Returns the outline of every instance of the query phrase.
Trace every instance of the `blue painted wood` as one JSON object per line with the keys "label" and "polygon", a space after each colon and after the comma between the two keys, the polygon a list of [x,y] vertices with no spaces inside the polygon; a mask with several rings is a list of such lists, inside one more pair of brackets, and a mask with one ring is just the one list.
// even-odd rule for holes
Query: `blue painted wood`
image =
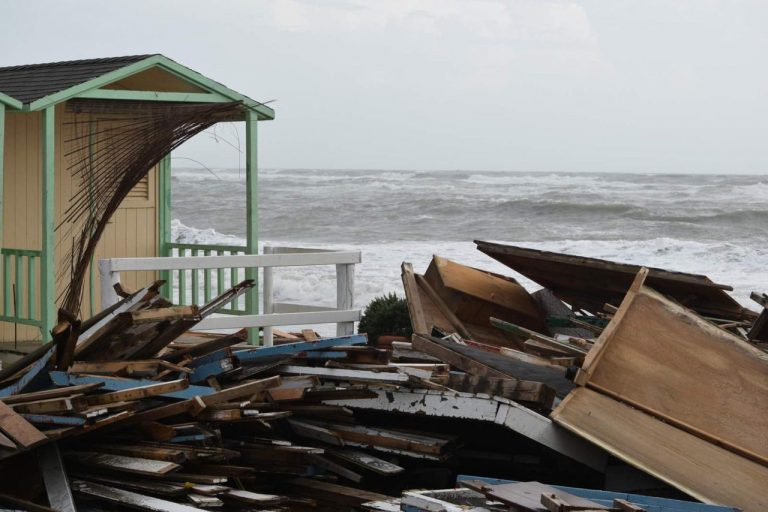
{"label": "blue painted wood", "polygon": [[[56,386],[65,386],[87,384],[98,382],[103,382],[104,386],[99,390],[108,391],[116,391],[158,384],[158,381],[146,379],[119,379],[101,376],[86,376],[74,375],[59,371],[53,371],[49,373],[51,379]],[[187,389],[175,392],[158,395],[166,398],[189,399],[198,396],[206,396],[215,393],[215,390],[207,386],[190,385]]]}
{"label": "blue painted wood", "polygon": [[[556,485],[551,485],[553,487],[583,498],[589,499],[603,505],[612,506],[614,499],[623,499],[641,507],[646,508],[647,512],[739,512],[739,509],[726,506],[706,504],[695,502],[617,492],[579,488]],[[515,481],[464,475],[457,476],[457,482],[468,480],[479,480],[492,485],[499,485],[518,482]]]}
{"label": "blue painted wood", "polygon": [[211,376],[216,377],[226,372],[231,371],[234,367],[233,361],[231,357],[226,357],[222,359],[215,360],[203,365],[198,366],[194,369],[193,373],[189,375],[189,381],[194,384],[204,383]]}
{"label": "blue painted wood", "polygon": [[367,335],[352,335],[342,337],[326,338],[313,342],[302,342],[278,345],[271,347],[263,347],[238,351],[233,354],[242,362],[252,363],[277,357],[297,354],[303,352],[322,350],[337,346],[352,345],[362,345],[367,344]]}
{"label": "blue painted wood", "polygon": [[49,381],[48,373],[44,371],[50,360],[54,352],[53,345],[46,353],[33,364],[24,376],[14,383],[0,390],[0,398],[27,391],[35,391],[44,388]]}
{"label": "blue painted wood", "polygon": [[78,417],[70,416],[47,415],[41,414],[21,414],[25,419],[31,423],[36,424],[40,424],[62,426],[81,426],[86,423],[86,419]]}
{"label": "blue painted wood", "polygon": [[347,352],[335,351],[312,351],[307,353],[303,356],[307,359],[342,359],[347,357]]}

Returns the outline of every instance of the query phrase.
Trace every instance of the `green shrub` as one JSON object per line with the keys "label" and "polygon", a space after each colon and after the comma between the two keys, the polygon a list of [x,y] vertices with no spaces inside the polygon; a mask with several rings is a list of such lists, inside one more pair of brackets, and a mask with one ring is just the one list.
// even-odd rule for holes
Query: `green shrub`
{"label": "green shrub", "polygon": [[404,298],[399,297],[393,293],[377,297],[372,300],[365,309],[358,327],[358,333],[367,333],[370,342],[375,343],[381,335],[389,335],[410,337],[412,331],[407,302]]}

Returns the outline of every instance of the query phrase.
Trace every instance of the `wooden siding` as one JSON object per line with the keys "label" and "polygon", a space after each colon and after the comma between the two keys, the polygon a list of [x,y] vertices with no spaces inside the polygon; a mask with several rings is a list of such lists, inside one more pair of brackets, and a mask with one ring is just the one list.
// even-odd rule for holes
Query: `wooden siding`
{"label": "wooden siding", "polygon": [[[41,244],[41,113],[29,113],[6,113],[6,121],[4,201],[3,213],[4,219],[3,248],[40,250]],[[154,256],[158,255],[157,230],[157,198],[158,172],[153,168],[144,183],[139,186],[123,204],[110,222],[100,244],[94,261],[107,257],[134,256]],[[66,132],[70,130],[65,123],[71,116],[65,112],[64,104],[56,107],[56,206],[57,226],[77,185],[67,168],[62,147]],[[13,324],[0,322],[0,341],[13,341],[15,336],[20,340],[39,339],[39,329],[20,325],[15,335]],[[65,225],[56,231],[56,270],[70,266],[65,257],[72,242]],[[99,309],[99,292],[98,273],[96,270],[95,296],[93,301],[95,311],[90,310],[91,299],[88,280],[84,290],[82,317],[86,318]],[[130,273],[124,277],[124,285],[137,288],[156,278],[155,272]],[[39,300],[36,311],[40,311]]]}
{"label": "wooden siding", "polygon": [[199,93],[207,91],[193,84],[188,81],[161,69],[154,67],[142,72],[135,74],[113,83],[103,86],[104,89],[132,90],[143,91],[172,92],[182,92]]}

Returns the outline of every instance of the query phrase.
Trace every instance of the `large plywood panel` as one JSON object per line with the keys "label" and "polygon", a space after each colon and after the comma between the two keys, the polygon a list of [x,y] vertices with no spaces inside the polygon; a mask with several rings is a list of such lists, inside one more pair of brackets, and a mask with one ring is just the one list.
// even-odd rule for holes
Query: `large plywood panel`
{"label": "large plywood panel", "polygon": [[717,327],[644,285],[642,272],[633,285],[618,312],[587,357],[578,381],[582,384],[629,403],[691,432],[750,457],[768,464],[768,355],[741,339]]}
{"label": "large plywood panel", "polygon": [[657,419],[650,415],[587,388],[580,388],[570,393],[550,416],[555,422],[603,448],[617,457],[704,502],[740,507],[744,512],[762,512],[768,509],[768,494],[765,487],[768,480],[768,468]]}

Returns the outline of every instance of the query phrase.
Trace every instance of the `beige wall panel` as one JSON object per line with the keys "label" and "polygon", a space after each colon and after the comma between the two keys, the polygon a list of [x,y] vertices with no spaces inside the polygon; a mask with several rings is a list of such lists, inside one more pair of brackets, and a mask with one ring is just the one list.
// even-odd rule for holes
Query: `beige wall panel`
{"label": "beige wall panel", "polygon": [[[14,113],[6,115],[6,129],[4,199],[3,212],[4,218],[3,247],[39,250],[41,246],[41,214],[42,206],[41,183],[41,113]],[[154,256],[158,253],[157,234],[157,171],[153,168],[144,184],[121,205],[108,226],[98,247],[94,261],[107,257]],[[69,163],[76,155],[66,156],[65,140],[73,136],[72,115],[65,112],[64,104],[56,107],[56,174],[55,208],[57,228],[70,202],[71,197],[79,185],[69,170]],[[67,224],[56,230],[56,255],[57,277],[59,268],[68,268],[72,265],[67,257],[74,233]],[[15,332],[13,324],[0,322],[0,341],[40,339],[37,328],[19,325]],[[96,268],[94,287],[96,293],[91,302],[90,280],[86,279],[83,300],[82,317],[88,317],[98,310],[100,305],[98,272]],[[123,281],[127,287],[138,288],[155,279],[155,273],[144,272],[133,275],[126,274]],[[2,278],[0,273],[0,311],[2,311]],[[40,274],[38,266],[36,274],[38,287]],[[36,310],[39,315],[40,307],[38,299]],[[59,293],[64,284],[58,283]],[[92,311],[91,303],[96,307]]]}

